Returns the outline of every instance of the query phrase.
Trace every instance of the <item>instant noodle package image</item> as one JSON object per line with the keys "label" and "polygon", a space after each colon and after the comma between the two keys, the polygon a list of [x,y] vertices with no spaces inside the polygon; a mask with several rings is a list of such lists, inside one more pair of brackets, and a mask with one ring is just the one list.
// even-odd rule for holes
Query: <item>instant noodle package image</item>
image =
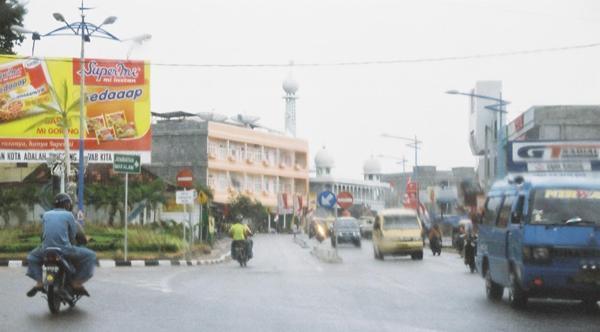
{"label": "instant noodle package image", "polygon": [[50,92],[49,86],[50,82],[48,72],[44,62],[36,59],[17,59],[0,65],[0,124],[47,112],[42,108],[38,106],[44,104],[55,102]]}
{"label": "instant noodle package image", "polygon": [[87,108],[87,131],[88,137],[95,137],[99,143],[107,141],[129,139],[135,138],[137,134],[135,123],[134,110],[132,103],[124,101],[112,101],[114,102],[99,104],[89,104]]}

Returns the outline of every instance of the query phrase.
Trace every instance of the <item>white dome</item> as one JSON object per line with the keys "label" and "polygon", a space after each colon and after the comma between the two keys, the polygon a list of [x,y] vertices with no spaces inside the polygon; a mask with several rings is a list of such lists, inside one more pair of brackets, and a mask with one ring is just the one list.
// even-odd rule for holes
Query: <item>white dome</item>
{"label": "white dome", "polygon": [[364,175],[365,174],[381,174],[382,167],[380,162],[377,158],[372,157],[366,161],[365,162],[363,166]]}
{"label": "white dome", "polygon": [[282,86],[284,90],[287,94],[294,94],[298,91],[299,86],[298,82],[292,77],[291,73],[290,73],[283,82]]}
{"label": "white dome", "polygon": [[315,157],[315,164],[317,168],[333,168],[335,164],[334,158],[333,157],[325,147],[324,147],[319,151],[318,151]]}

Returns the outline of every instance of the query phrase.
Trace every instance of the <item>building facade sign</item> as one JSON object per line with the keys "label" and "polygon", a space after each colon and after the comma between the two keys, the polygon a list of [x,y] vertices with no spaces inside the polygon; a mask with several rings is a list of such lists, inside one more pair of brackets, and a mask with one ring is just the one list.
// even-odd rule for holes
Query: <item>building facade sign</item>
{"label": "building facade sign", "polygon": [[515,141],[508,144],[508,170],[515,173],[528,172],[534,172],[545,173],[549,172],[558,173],[570,173],[595,172],[600,171],[600,141]]}
{"label": "building facade sign", "polygon": [[[63,58],[41,59],[2,55],[0,59],[0,163],[28,162],[33,163],[44,163],[47,154],[58,153],[64,150],[63,125],[60,114],[66,112],[67,116],[70,149],[75,152],[79,147],[79,118],[80,112],[79,99],[81,94],[79,85],[81,76],[79,60]],[[84,142],[87,160],[91,163],[113,163],[114,153],[132,153],[139,154],[143,163],[150,163],[151,147],[151,123],[149,85],[150,74],[149,64],[139,61],[87,59],[84,66],[87,99],[85,106],[85,129]],[[78,156],[74,154],[73,160],[76,161]]]}

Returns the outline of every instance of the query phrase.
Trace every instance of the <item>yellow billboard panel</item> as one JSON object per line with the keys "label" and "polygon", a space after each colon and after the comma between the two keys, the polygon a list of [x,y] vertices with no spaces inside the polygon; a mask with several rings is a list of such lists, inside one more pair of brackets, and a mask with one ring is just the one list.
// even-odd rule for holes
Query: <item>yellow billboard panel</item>
{"label": "yellow billboard panel", "polygon": [[[79,59],[56,58],[45,59],[0,55],[0,162],[44,162],[49,154],[64,150],[64,134],[67,129],[70,148],[74,151],[79,149],[81,80],[82,76]],[[85,134],[84,145],[88,159],[93,163],[111,163],[114,152],[140,154],[143,163],[150,163],[151,141],[151,124],[149,85],[150,76],[149,65],[143,61],[86,59],[84,63],[85,83],[85,101],[83,113],[85,118]],[[78,155],[74,153],[72,157],[77,160]]]}

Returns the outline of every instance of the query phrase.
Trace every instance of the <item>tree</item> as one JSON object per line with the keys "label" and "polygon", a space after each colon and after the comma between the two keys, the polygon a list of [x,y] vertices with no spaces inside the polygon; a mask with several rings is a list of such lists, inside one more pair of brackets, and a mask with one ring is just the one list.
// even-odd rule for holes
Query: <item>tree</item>
{"label": "tree", "polygon": [[94,205],[95,209],[97,210],[103,207],[108,207],[109,218],[108,223],[110,226],[114,226],[114,218],[118,211],[121,215],[123,223],[125,219],[123,206],[124,196],[123,181],[118,177],[112,177],[108,183],[104,184],[92,184],[85,187],[89,203]]}
{"label": "tree", "polygon": [[153,221],[156,222],[156,211],[160,204],[165,204],[167,200],[165,193],[165,186],[164,182],[160,179],[156,179],[150,182],[134,182],[131,187],[128,199],[129,201],[128,203],[129,205],[146,200],[146,206],[150,207],[154,212],[154,217]]}
{"label": "tree", "polygon": [[40,193],[41,195],[41,189],[38,185],[34,184],[28,184],[21,188],[20,193],[20,198],[21,202],[26,204],[30,208],[32,220],[33,222],[35,219],[34,211],[35,205],[41,202]]}
{"label": "tree", "polygon": [[6,187],[0,187],[0,215],[4,221],[4,225],[8,227],[10,220],[10,214],[12,213],[17,214],[20,221],[21,217],[25,215],[25,211],[23,207],[19,198],[19,193],[16,188]]}
{"label": "tree", "polygon": [[16,0],[0,0],[0,54],[14,54],[13,47],[21,44],[24,39],[22,35],[17,34],[11,30],[11,25],[22,25],[23,17],[27,12],[24,6]]}
{"label": "tree", "polygon": [[240,215],[244,218],[250,219],[255,225],[258,222],[263,222],[268,216],[268,212],[265,206],[261,203],[255,199],[251,199],[250,197],[240,194],[230,199],[230,208],[229,206],[230,221]]}
{"label": "tree", "polygon": [[[70,175],[70,168],[71,164],[70,157],[69,132],[73,125],[73,120],[80,118],[79,106],[80,102],[80,97],[72,98],[68,86],[66,79],[63,83],[63,94],[61,98],[54,88],[50,84],[48,87],[54,99],[59,102],[56,104],[40,104],[39,106],[49,113],[35,122],[26,129],[28,131],[41,125],[49,123],[56,122],[55,125],[61,129],[63,133],[65,156],[65,188],[67,188],[68,179]],[[80,128],[80,130],[85,130],[85,128]]]}

